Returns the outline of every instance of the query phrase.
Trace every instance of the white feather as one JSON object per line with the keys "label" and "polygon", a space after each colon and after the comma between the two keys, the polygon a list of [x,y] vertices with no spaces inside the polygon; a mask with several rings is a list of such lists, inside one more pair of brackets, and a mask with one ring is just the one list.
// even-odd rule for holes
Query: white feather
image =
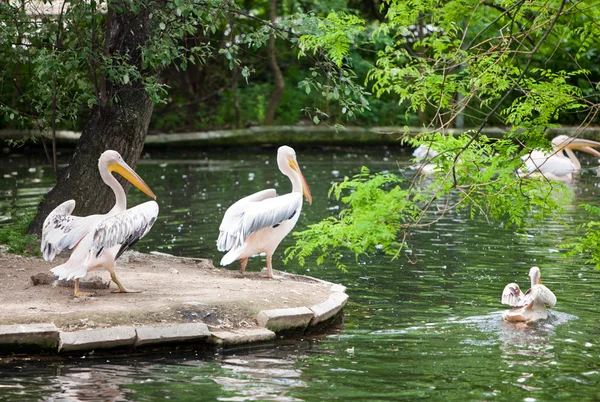
{"label": "white feather", "polygon": [[56,255],[65,249],[73,249],[89,231],[91,226],[101,219],[103,215],[93,215],[86,217],[81,217],[70,215],[75,207],[75,200],[68,200],[57,207],[47,216],[44,222],[42,233],[41,249],[43,254],[43,258],[47,261],[53,261]]}
{"label": "white feather", "polygon": [[243,242],[243,235],[241,231],[243,224],[243,220],[247,209],[255,203],[268,199],[276,197],[276,190],[272,189],[266,189],[250,195],[239,200],[230,206],[225,213],[221,224],[219,228],[220,232],[217,242],[217,247],[219,251],[227,251],[233,248],[240,247]]}
{"label": "white feather", "polygon": [[158,204],[154,201],[148,201],[127,210],[123,212],[103,220],[95,227],[93,239],[86,261],[87,262],[92,255],[100,255],[105,249],[109,249],[117,245],[127,248],[133,243],[145,236],[149,231],[156,220],[159,210]]}

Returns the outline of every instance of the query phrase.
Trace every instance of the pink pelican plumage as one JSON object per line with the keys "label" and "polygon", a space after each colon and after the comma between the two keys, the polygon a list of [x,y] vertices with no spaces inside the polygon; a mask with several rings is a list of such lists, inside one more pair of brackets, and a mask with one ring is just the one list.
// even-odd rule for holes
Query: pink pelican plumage
{"label": "pink pelican plumage", "polygon": [[227,251],[220,262],[223,267],[237,260],[241,260],[241,268],[240,272],[244,272],[248,262],[248,258],[262,252],[266,254],[267,278],[273,278],[272,257],[279,244],[294,227],[299,218],[302,207],[304,194],[309,204],[312,204],[312,197],[307,183],[298,164],[295,151],[290,146],[282,146],[278,149],[277,161],[280,171],[290,179],[292,186],[292,192],[278,197],[275,189],[266,189],[253,194],[239,200],[229,207],[225,213],[219,229],[220,231],[217,242],[218,251]]}

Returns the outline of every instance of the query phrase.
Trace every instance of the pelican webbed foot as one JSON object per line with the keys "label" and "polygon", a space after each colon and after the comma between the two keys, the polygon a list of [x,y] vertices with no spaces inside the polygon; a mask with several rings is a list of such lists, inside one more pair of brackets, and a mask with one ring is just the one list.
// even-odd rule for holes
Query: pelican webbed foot
{"label": "pelican webbed foot", "polygon": [[111,273],[111,278],[114,283],[118,286],[119,290],[113,290],[112,293],[140,293],[143,291],[138,290],[134,290],[125,288],[118,279],[115,273]]}
{"label": "pelican webbed foot", "polygon": [[269,269],[265,267],[261,271],[259,275],[263,278],[282,281],[281,280],[285,279],[285,275],[280,275],[274,274],[274,271]]}

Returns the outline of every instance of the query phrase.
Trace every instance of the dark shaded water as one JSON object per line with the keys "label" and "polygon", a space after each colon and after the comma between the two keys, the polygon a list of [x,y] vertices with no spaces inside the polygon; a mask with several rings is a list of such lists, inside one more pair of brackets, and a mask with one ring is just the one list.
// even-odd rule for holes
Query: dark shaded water
{"label": "dark shaded water", "polygon": [[[348,256],[350,271],[346,275],[329,266],[300,267],[294,263],[283,266],[282,251],[294,241],[286,238],[274,260],[274,267],[346,284],[350,299],[345,311],[345,328],[323,336],[245,349],[211,352],[179,349],[153,355],[97,357],[90,355],[47,362],[22,361],[0,365],[0,399],[59,400],[275,400],[455,400],[600,400],[600,273],[581,258],[564,259],[556,244],[574,237],[576,225],[584,220],[577,205],[584,202],[597,204],[600,178],[588,167],[573,186],[577,195],[565,226],[550,221],[521,235],[478,219],[473,221],[460,214],[450,214],[432,228],[415,233],[411,238],[413,264],[403,257],[393,261],[377,253],[356,263]],[[159,197],[161,217],[148,236],[136,245],[137,251],[157,251],[194,257],[221,258],[215,246],[221,216],[232,202],[249,193],[274,185],[280,192],[290,191],[289,181],[277,171],[274,148],[256,148],[243,152],[234,150],[157,152],[149,154],[136,169]],[[363,164],[375,171],[385,170],[408,176],[409,151],[398,149],[330,149],[297,149],[298,158],[313,192],[314,205],[305,204],[297,229],[338,211],[337,203],[326,198],[330,182],[357,173]],[[523,328],[503,323],[500,316],[503,306],[498,302],[504,285],[514,280],[526,288],[528,268],[538,264],[545,284],[555,292],[559,304],[551,311],[549,320],[536,326]],[[52,176],[43,159],[23,156],[12,157],[1,155],[0,215],[12,206],[25,207],[36,205],[37,198],[52,186]],[[147,200],[145,195],[134,189],[130,193],[131,205]],[[264,257],[257,257],[250,261],[248,270],[257,270],[264,266]]]}

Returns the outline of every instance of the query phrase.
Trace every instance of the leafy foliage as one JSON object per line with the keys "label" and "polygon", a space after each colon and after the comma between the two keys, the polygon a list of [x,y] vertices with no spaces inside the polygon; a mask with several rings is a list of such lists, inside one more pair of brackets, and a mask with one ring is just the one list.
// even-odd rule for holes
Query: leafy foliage
{"label": "leafy foliage", "polygon": [[349,55],[350,46],[355,44],[354,38],[364,31],[364,21],[353,15],[349,15],[343,12],[330,12],[325,19],[317,21],[314,33],[301,35],[299,42],[300,54],[302,57],[308,50],[314,53],[323,48],[337,67],[342,67],[345,63],[345,58]]}
{"label": "leafy foliage", "polygon": [[0,226],[0,244],[7,245],[7,252],[23,255],[41,255],[37,241],[36,235],[26,235],[26,230],[35,213],[31,212],[26,212],[13,210],[9,212],[12,217],[12,223]]}
{"label": "leafy foliage", "polygon": [[320,265],[328,254],[333,253],[333,258],[338,268],[345,270],[346,266],[337,250],[342,247],[348,248],[357,258],[378,248],[387,254],[393,255],[406,244],[397,240],[397,232],[417,216],[420,211],[415,204],[422,199],[418,193],[400,188],[403,181],[393,174],[371,174],[367,168],[363,167],[360,173],[350,179],[346,176],[342,182],[334,184],[328,193],[347,207],[340,212],[338,217],[330,217],[319,223],[310,226],[306,231],[294,234],[298,239],[295,245],[287,249],[286,261],[295,257],[303,264],[308,255],[318,253],[317,261]]}
{"label": "leafy foliage", "polygon": [[[599,103],[595,103],[578,87],[581,82],[594,82],[592,67],[585,63],[554,63],[555,59],[563,60],[560,53],[576,31],[585,39],[598,12],[576,7],[568,10],[578,13],[578,18],[565,18],[567,1],[532,2],[510,1],[495,4],[471,0],[444,1],[388,0],[385,4],[385,19],[372,33],[372,40],[386,44],[378,51],[376,63],[366,76],[376,96],[395,95],[407,108],[407,112],[419,113],[424,132],[416,137],[405,136],[405,141],[412,146],[426,145],[438,154],[426,163],[434,165],[436,174],[428,181],[421,180],[418,174],[408,187],[396,194],[403,202],[401,210],[393,201],[387,188],[374,193],[369,184],[379,176],[355,178],[352,197],[369,201],[382,217],[396,217],[396,220],[372,221],[371,225],[341,225],[342,218],[353,222],[369,212],[369,205],[356,206],[349,203],[338,218],[330,218],[297,235],[299,244],[287,252],[303,261],[311,252],[317,252],[319,264],[329,256],[340,266],[338,247],[346,248],[358,255],[373,251],[375,245],[384,245],[388,254],[392,245],[400,251],[411,227],[433,224],[449,211],[466,211],[471,218],[481,214],[488,219],[519,230],[561,212],[573,195],[561,182],[521,177],[522,157],[535,149],[549,149],[546,130],[557,125],[557,120],[573,112],[584,111],[582,125],[593,122]],[[496,140],[482,135],[482,129],[491,123],[509,126],[510,130]],[[447,132],[459,120],[469,119],[474,127],[456,136]],[[587,52],[593,45],[584,39],[579,52]]]}
{"label": "leafy foliage", "polygon": [[[578,226],[578,230],[583,231],[584,235],[561,244],[561,248],[568,251],[564,254],[566,258],[578,255],[588,255],[587,263],[593,264],[600,270],[600,221],[595,220],[591,220]],[[600,208],[598,207],[587,204],[580,205],[590,214],[597,219],[600,219]]]}
{"label": "leafy foliage", "polygon": [[[119,89],[129,85],[147,93],[164,114],[154,127],[173,130],[222,126],[237,119],[262,120],[272,87],[272,74],[266,63],[265,46],[272,34],[278,36],[278,58],[286,77],[285,104],[279,108],[279,122],[292,122],[302,118],[301,111],[316,124],[337,122],[336,117],[377,124],[396,124],[403,115],[406,124],[417,124],[424,129],[421,135],[403,138],[411,146],[427,145],[439,154],[430,161],[437,173],[431,179],[404,181],[390,174],[369,173],[366,168],[358,176],[333,185],[330,195],[344,205],[342,212],[298,234],[299,243],[289,250],[288,258],[299,258],[302,262],[313,252],[320,262],[331,256],[339,267],[346,268],[339,254],[346,247],[355,257],[379,250],[394,256],[406,245],[407,234],[414,227],[433,224],[452,209],[483,216],[506,227],[522,228],[560,211],[572,195],[562,183],[521,178],[522,157],[535,149],[550,149],[546,131],[564,121],[585,126],[598,121],[600,66],[597,62],[600,10],[584,1],[549,0],[486,2],[478,0],[384,0],[379,10],[368,12],[367,7],[349,8],[350,2],[337,1],[334,8],[322,2],[286,2],[278,5],[278,18],[271,22],[266,1],[198,0],[151,1],[131,0],[70,1],[55,15],[30,16],[25,1],[0,3],[0,19],[5,22],[0,32],[0,112],[4,116],[3,127],[35,129],[47,134],[59,127],[78,127],[90,109],[107,102],[119,103]],[[137,50],[106,52],[111,33],[105,31],[109,17],[149,15],[148,40]],[[481,131],[491,125],[510,127],[498,139],[486,138]],[[210,109],[207,98],[217,105]]]}
{"label": "leafy foliage", "polygon": [[330,193],[345,206],[337,217],[329,217],[301,232],[293,232],[298,242],[286,250],[288,260],[296,257],[302,265],[310,254],[315,254],[319,265],[329,257],[341,269],[347,269],[341,258],[342,249],[348,249],[357,258],[379,249],[389,255],[397,256],[407,246],[406,239],[411,229],[432,225],[451,211],[466,211],[470,217],[483,216],[501,223],[505,227],[518,229],[538,223],[552,214],[561,211],[570,203],[572,196],[570,189],[562,183],[541,178],[519,178],[516,173],[522,164],[513,141],[491,140],[484,136],[465,148],[470,139],[467,134],[457,137],[434,134],[428,138],[410,139],[411,142],[432,144],[438,155],[427,162],[435,164],[438,174],[408,184],[393,174],[370,174],[367,168],[352,179],[345,178],[343,182],[333,184]]}

